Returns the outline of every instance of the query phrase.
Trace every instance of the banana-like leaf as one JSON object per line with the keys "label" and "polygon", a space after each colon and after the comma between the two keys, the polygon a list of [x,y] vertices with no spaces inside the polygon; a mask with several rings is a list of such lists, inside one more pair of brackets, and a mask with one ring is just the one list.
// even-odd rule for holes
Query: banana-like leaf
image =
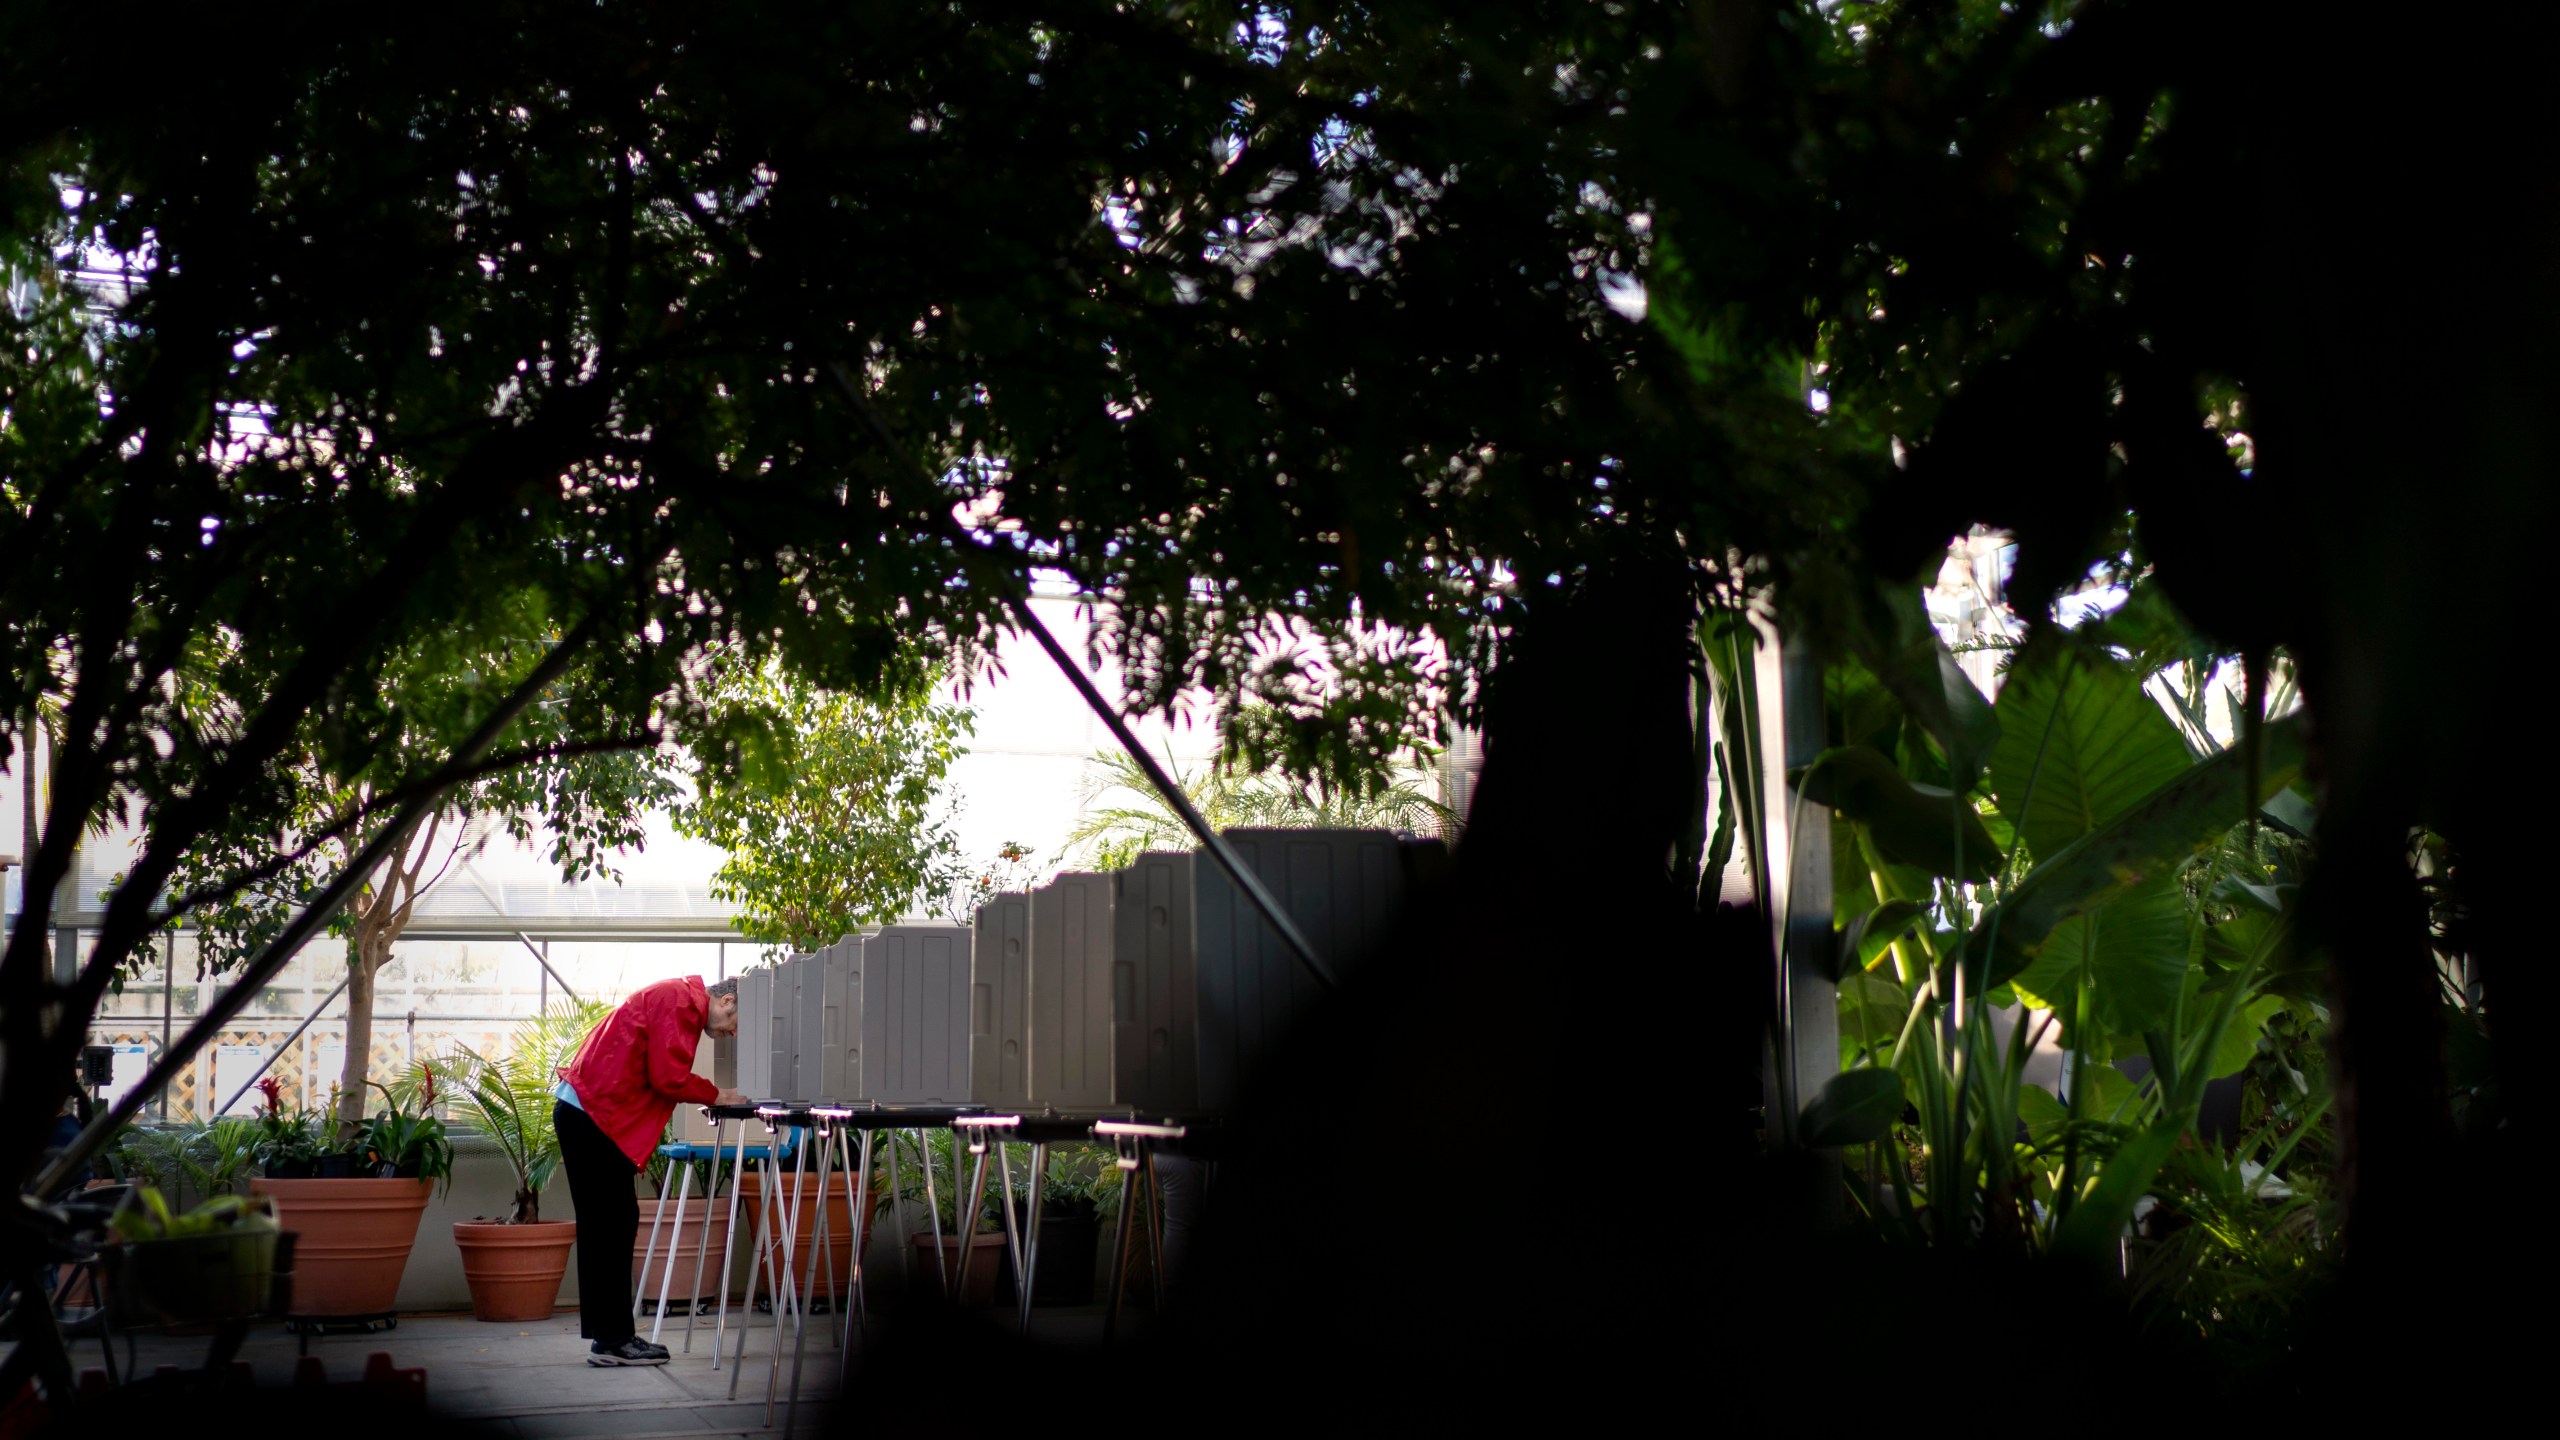
{"label": "banana-like leaf", "polygon": [[2028,662],[2013,668],[1999,698],[2000,740],[1991,757],[1990,782],[2002,814],[2023,834],[2030,851],[2041,859],[2100,827],[2187,771],[2193,762],[2180,733],[2135,673],[2102,654],[2071,646],[2038,649]]}
{"label": "banana-like leaf", "polygon": [[2300,772],[2303,756],[2299,723],[2289,720],[2264,725],[2260,795],[2246,798],[2243,757],[2237,746],[2194,765],[2090,833],[2045,856],[1978,925],[1966,944],[1968,957],[1978,960],[1989,950],[1988,986],[2006,984],[2030,965],[2064,921],[2092,911],[2158,875],[2168,874],[2243,819],[2252,802],[2291,783]]}
{"label": "banana-like leaf", "polygon": [[1871,1142],[1887,1134],[1904,1109],[1905,1097],[1900,1073],[1890,1068],[1869,1068],[1849,1071],[1833,1077],[1803,1112],[1799,1132],[1805,1143],[1818,1148]]}
{"label": "banana-like leaf", "polygon": [[1969,802],[1936,787],[1917,784],[1907,779],[1887,756],[1869,746],[1855,745],[1827,750],[1790,776],[1809,802],[1825,805],[1865,826],[1878,853],[1887,860],[1938,875],[1978,882],[1990,879],[2003,858]]}

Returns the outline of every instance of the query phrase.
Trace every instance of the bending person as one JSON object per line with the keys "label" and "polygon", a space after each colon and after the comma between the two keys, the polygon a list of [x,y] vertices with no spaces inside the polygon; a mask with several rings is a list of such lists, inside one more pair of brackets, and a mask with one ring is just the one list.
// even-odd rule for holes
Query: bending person
{"label": "bending person", "polygon": [[656,1148],[677,1104],[741,1104],[744,1096],[693,1073],[697,1047],[704,1036],[729,1037],[738,1033],[736,979],[707,985],[697,976],[655,982],[637,991],[596,1027],[560,1077],[553,1119],[579,1222],[576,1244],[582,1334],[593,1342],[587,1363],[598,1367],[666,1364],[670,1352],[637,1336],[631,1315],[632,1255],[640,1211],[632,1180]]}

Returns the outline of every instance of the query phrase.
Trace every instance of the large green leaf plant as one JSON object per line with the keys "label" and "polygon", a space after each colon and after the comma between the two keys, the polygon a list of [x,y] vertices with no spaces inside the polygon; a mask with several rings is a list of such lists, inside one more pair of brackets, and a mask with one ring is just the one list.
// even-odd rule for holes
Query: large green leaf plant
{"label": "large green leaf plant", "polygon": [[[2148,595],[2123,613],[2076,633],[2050,627],[2011,658],[1995,705],[1971,687],[1925,715],[1863,655],[1835,666],[1827,690],[1831,747],[1794,774],[1792,802],[1833,806],[1841,1074],[1792,1119],[1803,1142],[1842,1147],[1858,1201],[1877,1227],[1920,1243],[2011,1246],[2110,1271],[2132,1260],[2142,1287],[2210,1331],[2221,1298],[2318,1259],[2320,1177],[2289,1164],[2324,1149],[2325,1085],[2287,1057],[2317,1056],[2302,1040],[2326,1023],[2312,975],[2293,952],[2293,890],[2308,859],[2298,725],[2229,710],[2231,745],[2218,741],[2201,702],[2213,666]],[[2229,1146],[2198,1138],[2207,1083],[2250,1073],[2252,1128]],[[2050,1038],[2064,1053],[2057,1088],[2028,1080],[2030,1058]]]}

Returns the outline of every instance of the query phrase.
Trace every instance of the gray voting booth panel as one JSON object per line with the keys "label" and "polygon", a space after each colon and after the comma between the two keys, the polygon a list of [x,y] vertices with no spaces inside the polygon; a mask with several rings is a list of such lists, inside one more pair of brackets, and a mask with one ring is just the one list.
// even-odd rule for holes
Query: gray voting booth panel
{"label": "gray voting booth panel", "polygon": [[831,946],[800,958],[801,978],[800,1006],[793,1019],[797,1098],[807,1104],[830,1099],[825,1068],[827,1007],[841,1001],[830,989],[843,983],[841,976],[830,974]]}
{"label": "gray voting booth panel", "polygon": [[970,1103],[1017,1108],[1029,1104],[1025,1058],[1028,1048],[1026,968],[1030,949],[1030,897],[1024,892],[999,893],[976,911],[971,952]]}
{"label": "gray voting booth panel", "polygon": [[743,971],[739,977],[739,1034],[736,1045],[736,1087],[751,1099],[766,1099],[772,1096],[770,1040],[759,1044],[759,1037],[770,1037],[772,976],[768,968],[758,967]]}
{"label": "gray voting booth panel", "polygon": [[1031,915],[1028,1104],[1066,1110],[1107,1108],[1111,1103],[1112,968],[1114,948],[1112,877],[1103,874],[1068,873],[1031,893]]}
{"label": "gray voting booth panel", "polygon": [[939,925],[891,926],[863,940],[862,1079],[864,1099],[882,1104],[969,1104],[970,972],[971,927]]}
{"label": "gray voting booth panel", "polygon": [[858,935],[848,935],[820,954],[825,976],[824,1013],[821,1038],[821,1100],[849,1104],[864,1098],[859,1069],[861,998],[860,980],[862,941]]}
{"label": "gray voting booth panel", "polygon": [[799,1017],[802,1008],[803,956],[793,955],[773,964],[773,1010],[769,1035],[772,1092],[769,1098],[789,1103],[805,1103],[810,1097],[803,1093],[798,1065]]}
{"label": "gray voting booth panel", "polygon": [[[1233,1104],[1239,1081],[1321,994],[1317,983],[1213,860],[1195,856],[1194,876],[1198,1099],[1204,1109],[1219,1110]],[[1397,837],[1386,831],[1237,830],[1224,836],[1282,903],[1339,982],[1382,941],[1403,895],[1405,866]]]}
{"label": "gray voting booth panel", "polygon": [[1195,1020],[1197,1003],[1194,955],[1193,856],[1186,852],[1148,852],[1111,877],[1115,886],[1110,1045],[1113,1107],[1134,1107],[1147,1115],[1191,1114],[1199,1105]]}

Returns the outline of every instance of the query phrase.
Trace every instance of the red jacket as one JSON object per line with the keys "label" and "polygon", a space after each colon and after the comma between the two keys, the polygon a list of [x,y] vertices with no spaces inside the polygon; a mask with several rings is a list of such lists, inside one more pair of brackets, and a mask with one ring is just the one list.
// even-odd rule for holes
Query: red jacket
{"label": "red jacket", "polygon": [[568,1067],[562,1071],[589,1117],[638,1166],[644,1165],[659,1142],[677,1104],[709,1104],[719,1096],[718,1086],[692,1069],[708,1015],[709,999],[700,977],[682,977],[653,983],[634,993],[596,1028]]}

